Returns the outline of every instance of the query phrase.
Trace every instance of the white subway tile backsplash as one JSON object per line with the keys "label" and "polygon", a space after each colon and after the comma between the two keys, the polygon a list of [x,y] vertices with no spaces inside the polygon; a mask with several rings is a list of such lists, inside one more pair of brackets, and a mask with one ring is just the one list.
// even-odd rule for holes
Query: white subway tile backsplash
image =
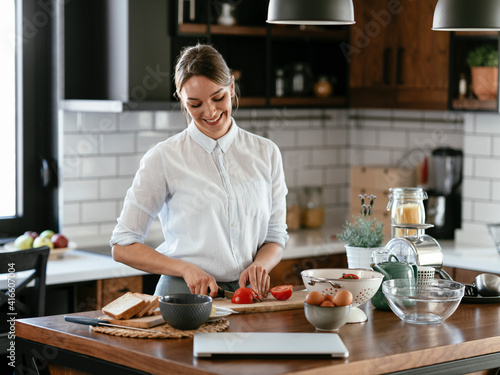
{"label": "white subway tile backsplash", "polygon": [[330,168],[326,169],[326,173],[325,182],[328,186],[333,184],[338,185],[344,185],[344,186],[349,183],[349,172],[348,168],[342,167],[338,167],[336,168]]}
{"label": "white subway tile backsplash", "polygon": [[135,133],[129,133],[127,134],[108,134],[102,135],[102,154],[129,154],[135,152]]}
{"label": "white subway tile backsplash", "polygon": [[473,220],[479,222],[485,223],[492,222],[500,222],[500,203],[484,202],[477,201],[474,203]]}
{"label": "white subway tile backsplash", "polygon": [[126,176],[135,175],[140,165],[140,161],[144,155],[142,154],[135,154],[137,155],[126,156],[128,155],[122,156],[118,156],[118,176]]}
{"label": "white subway tile backsplash", "polygon": [[321,129],[312,129],[310,130],[297,130],[298,136],[298,147],[316,147],[324,145],[324,131]]}
{"label": "white subway tile backsplash", "polygon": [[82,133],[78,134],[66,134],[64,137],[64,147],[63,151],[65,155],[78,155],[82,156],[91,155],[98,155],[100,152],[100,142],[98,134],[86,133]]}
{"label": "white subway tile backsplash", "polygon": [[492,152],[493,156],[497,156],[496,157],[500,156],[500,136],[495,136],[497,137],[492,137],[492,141],[493,145],[492,148],[493,148]]}
{"label": "white subway tile backsplash", "polygon": [[75,201],[95,200],[99,198],[99,181],[96,179],[89,180],[68,180],[64,181],[62,188],[63,195],[63,199],[65,203]]}
{"label": "white subway tile backsplash", "polygon": [[129,187],[131,186],[133,178],[119,178],[115,179],[102,179],[100,182],[99,191],[100,199],[122,199],[124,198]]}
{"label": "white subway tile backsplash", "polygon": [[348,130],[345,128],[333,128],[331,129],[327,129],[326,132],[326,145],[329,146],[340,146],[344,147],[347,145],[348,141]]}
{"label": "white subway tile backsplash", "polygon": [[475,158],[467,156],[464,156],[463,163],[463,174],[464,178],[473,178],[473,177],[475,173]]}
{"label": "white subway tile backsplash", "polygon": [[137,135],[137,152],[145,153],[153,147],[158,143],[164,141],[176,133],[164,132],[142,132]]}
{"label": "white subway tile backsplash", "polygon": [[82,119],[82,114],[78,112],[72,112],[62,111],[62,123],[63,131],[66,132],[75,132],[79,130],[81,130],[82,124],[81,125]]}
{"label": "white subway tile backsplash", "polygon": [[479,133],[496,134],[500,134],[500,115],[496,114],[477,114],[476,121],[476,132]]}
{"label": "white subway tile backsplash", "polygon": [[462,220],[465,221],[469,221],[473,220],[473,202],[465,199],[462,202]]}
{"label": "white subway tile backsplash", "polygon": [[154,128],[157,130],[162,130],[181,131],[186,128],[190,121],[190,118],[186,116],[185,112],[180,110],[176,111],[159,111],[153,113],[154,117]]}
{"label": "white subway tile backsplash", "polygon": [[363,149],[364,159],[364,164],[370,166],[387,165],[391,165],[391,153],[390,151],[375,149]]}
{"label": "white subway tile backsplash", "polygon": [[297,186],[323,186],[324,183],[323,178],[323,169],[305,169],[297,171]]}
{"label": "white subway tile backsplash", "polygon": [[100,177],[117,176],[117,158],[114,156],[110,156],[106,157],[105,156],[101,157],[96,157],[80,158],[80,177]]}
{"label": "white subway tile backsplash", "polygon": [[492,200],[496,201],[500,201],[500,180],[498,181],[494,181],[492,182],[491,193]]}
{"label": "white subway tile backsplash", "polygon": [[407,133],[405,132],[393,130],[381,130],[378,135],[378,146],[382,148],[397,148],[402,149],[400,148],[407,149]]}
{"label": "white subway tile backsplash", "polygon": [[463,195],[464,199],[470,199],[468,200],[479,199],[490,199],[490,182],[487,180],[477,180],[465,179],[463,183]]}
{"label": "white subway tile backsplash", "polygon": [[83,114],[82,126],[84,131],[92,131],[99,134],[111,132],[117,130],[117,114],[113,113],[89,113],[87,112]]}
{"label": "white subway tile backsplash", "polygon": [[65,202],[63,206],[61,222],[63,222],[65,226],[66,225],[79,224],[80,222],[80,204],[78,203],[69,203]]}
{"label": "white subway tile backsplash", "polygon": [[81,203],[81,217],[82,223],[87,223],[85,224],[103,222],[115,220],[117,216],[116,207],[115,201],[101,201],[95,202],[85,202]]}
{"label": "white subway tile backsplash", "polygon": [[491,149],[491,137],[487,136],[469,135],[471,136],[466,137],[464,141],[464,148],[468,156],[469,155],[490,155],[492,150]]}
{"label": "white subway tile backsplash", "polygon": [[489,158],[477,157],[475,161],[475,177],[500,179],[500,158],[495,159]]}
{"label": "white subway tile backsplash", "polygon": [[269,138],[281,149],[282,148],[292,147],[296,146],[296,131],[287,131],[280,129],[270,129],[268,133]]}
{"label": "white subway tile backsplash", "polygon": [[119,127],[120,131],[126,131],[147,130],[153,130],[153,120],[154,114],[153,112],[137,111],[126,111],[119,114]]}
{"label": "white subway tile backsplash", "polygon": [[338,161],[338,156],[336,150],[331,148],[326,148],[322,149],[312,149],[312,160],[311,165],[316,166],[322,166],[335,165]]}
{"label": "white subway tile backsplash", "polygon": [[283,163],[285,168],[289,169],[301,169],[311,164],[310,163],[309,150],[282,150]]}

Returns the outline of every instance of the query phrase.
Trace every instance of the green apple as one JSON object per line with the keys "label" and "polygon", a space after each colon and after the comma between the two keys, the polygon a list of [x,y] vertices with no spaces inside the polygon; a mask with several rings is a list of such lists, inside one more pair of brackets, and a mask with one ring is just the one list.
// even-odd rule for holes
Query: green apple
{"label": "green apple", "polygon": [[50,230],[44,230],[44,231],[40,233],[39,237],[46,238],[48,238],[50,241],[51,237],[56,233],[54,231]]}
{"label": "green apple", "polygon": [[40,236],[36,238],[33,243],[33,247],[37,248],[40,247],[44,246],[48,246],[52,249],[54,249],[54,245],[48,237],[42,237]]}
{"label": "green apple", "polygon": [[18,237],[17,237],[15,241],[14,242],[14,246],[15,248],[20,250],[29,249],[33,247],[33,242],[34,244],[33,238],[29,235],[24,234]]}

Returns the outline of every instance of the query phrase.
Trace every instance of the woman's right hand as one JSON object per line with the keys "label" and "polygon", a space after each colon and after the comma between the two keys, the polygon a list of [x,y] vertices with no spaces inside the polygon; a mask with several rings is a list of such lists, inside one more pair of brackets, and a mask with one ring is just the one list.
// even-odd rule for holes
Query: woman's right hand
{"label": "woman's right hand", "polygon": [[209,294],[212,298],[216,297],[219,288],[216,282],[215,278],[210,275],[197,266],[190,264],[185,272],[183,272],[183,277],[190,290],[194,294],[200,294],[205,295]]}

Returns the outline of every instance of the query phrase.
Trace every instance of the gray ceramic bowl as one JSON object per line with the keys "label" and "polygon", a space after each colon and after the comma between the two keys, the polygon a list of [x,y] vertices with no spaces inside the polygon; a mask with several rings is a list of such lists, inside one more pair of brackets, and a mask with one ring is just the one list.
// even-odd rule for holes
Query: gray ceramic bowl
{"label": "gray ceramic bowl", "polygon": [[319,331],[336,331],[346,324],[350,315],[352,305],[329,307],[325,306],[325,307],[304,303],[304,308],[306,319]]}
{"label": "gray ceramic bowl", "polygon": [[212,306],[212,298],[206,295],[192,294],[170,294],[159,297],[160,312],[165,321],[174,328],[182,330],[192,330],[196,329],[206,322],[210,315]]}

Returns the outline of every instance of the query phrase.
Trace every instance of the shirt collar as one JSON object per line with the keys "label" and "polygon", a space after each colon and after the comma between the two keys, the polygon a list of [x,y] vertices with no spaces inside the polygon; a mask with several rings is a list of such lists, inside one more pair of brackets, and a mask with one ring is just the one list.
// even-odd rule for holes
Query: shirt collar
{"label": "shirt collar", "polygon": [[201,132],[194,123],[195,122],[191,121],[188,127],[188,133],[194,141],[204,149],[207,153],[211,153],[219,143],[219,146],[223,152],[227,152],[227,151],[234,141],[237,135],[239,129],[235,122],[233,118],[231,118],[232,122],[231,126],[228,132],[222,137],[217,140],[212,139]]}

